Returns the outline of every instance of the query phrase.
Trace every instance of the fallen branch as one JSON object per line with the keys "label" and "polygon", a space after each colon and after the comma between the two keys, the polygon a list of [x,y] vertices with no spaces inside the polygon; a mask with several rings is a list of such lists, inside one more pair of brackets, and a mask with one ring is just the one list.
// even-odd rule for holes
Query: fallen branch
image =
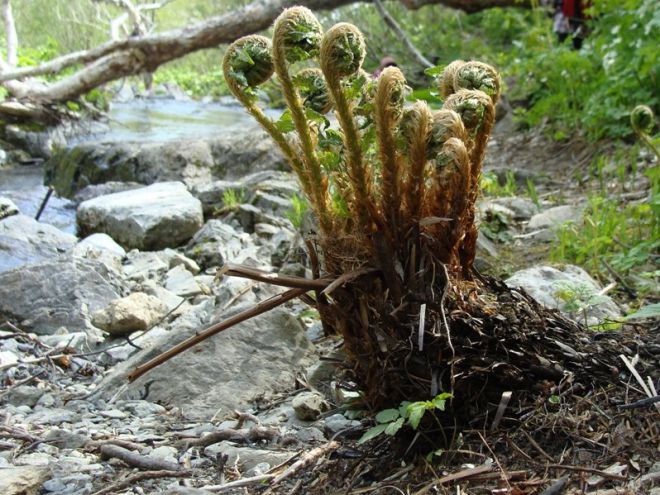
{"label": "fallen branch", "polygon": [[263,483],[264,481],[268,481],[276,477],[274,474],[266,474],[262,475],[246,478],[241,479],[223,484],[224,485],[210,485],[201,487],[202,490],[219,493],[231,490],[237,488],[246,487],[256,483]]}
{"label": "fallen branch", "polygon": [[660,402],[660,395],[655,396],[639,400],[630,404],[620,405],[619,408],[621,410],[625,410],[639,408],[644,407]]}
{"label": "fallen branch", "polygon": [[270,482],[270,486],[272,487],[289,477],[301,469],[307,466],[319,458],[333,451],[339,447],[339,442],[331,441],[308,452],[281,474],[276,477]]}
{"label": "fallen branch", "polygon": [[130,466],[139,468],[139,469],[176,472],[182,469],[179,465],[160,459],[141,455],[113,444],[106,444],[101,446],[100,450],[101,458],[103,459],[116,458],[121,460]]}
{"label": "fallen branch", "polygon": [[223,441],[229,441],[246,443],[251,442],[255,442],[261,440],[271,440],[280,434],[278,429],[255,425],[248,429],[238,429],[228,428],[213,432],[196,439],[186,440],[184,443],[186,450],[191,447],[197,447],[204,448],[210,445]]}
{"label": "fallen branch", "polygon": [[149,471],[139,472],[132,475],[121,481],[116,482],[92,494],[93,495],[109,495],[131,486],[140,481],[151,479],[155,479],[177,477],[187,477],[192,475],[192,471],[186,470],[184,471],[180,470],[176,471],[166,470],[158,470],[154,471]]}
{"label": "fallen branch", "polygon": [[628,480],[628,476],[626,476],[610,473],[606,471],[601,470],[587,467],[558,464],[550,464],[545,467],[551,469],[561,469],[571,471],[584,472],[594,474],[606,478],[623,481]]}
{"label": "fallen branch", "polygon": [[417,491],[414,495],[423,495],[427,493],[436,486],[445,484],[457,481],[476,477],[490,472],[495,469],[495,465],[483,465],[472,468],[470,468],[454,473],[450,474],[434,481]]}

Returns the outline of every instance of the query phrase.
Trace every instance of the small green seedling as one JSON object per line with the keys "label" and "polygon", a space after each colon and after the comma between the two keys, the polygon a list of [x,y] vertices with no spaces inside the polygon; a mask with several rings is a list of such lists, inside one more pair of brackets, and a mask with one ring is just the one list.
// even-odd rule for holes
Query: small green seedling
{"label": "small green seedling", "polygon": [[413,430],[417,429],[423,417],[427,411],[444,410],[448,399],[452,398],[452,394],[448,393],[441,393],[431,400],[427,401],[410,402],[406,401],[402,402],[398,409],[386,409],[378,413],[375,418],[378,424],[366,432],[359,440],[358,444],[364,443],[384,433],[389,436],[393,436],[405,425],[410,426]]}

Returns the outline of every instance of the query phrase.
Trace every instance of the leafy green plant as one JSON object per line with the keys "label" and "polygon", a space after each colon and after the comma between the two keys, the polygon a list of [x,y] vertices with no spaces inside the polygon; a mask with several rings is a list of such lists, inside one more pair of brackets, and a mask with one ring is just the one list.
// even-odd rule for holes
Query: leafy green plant
{"label": "leafy green plant", "polygon": [[304,217],[309,208],[308,204],[304,197],[298,196],[300,195],[294,193],[292,197],[292,208],[288,211],[286,213],[287,218],[291,221],[294,227],[298,230],[302,229],[303,221]]}
{"label": "leafy green plant", "polygon": [[564,303],[564,310],[573,313],[578,313],[582,315],[584,326],[588,327],[588,321],[589,311],[594,307],[608,301],[607,297],[599,293],[593,286],[582,283],[561,282],[556,284],[555,288],[554,297]]}
{"label": "leafy green plant", "polygon": [[481,187],[486,195],[498,197],[515,196],[517,191],[517,183],[515,177],[515,173],[511,170],[507,170],[505,176],[505,180],[504,184],[501,184],[497,174],[491,171],[487,171],[481,175],[480,180]]}
{"label": "leafy green plant", "polygon": [[422,419],[428,411],[432,414],[437,410],[445,411],[446,404],[447,400],[452,398],[451,393],[441,393],[430,401],[402,402],[398,409],[386,409],[379,412],[374,418],[378,424],[366,431],[362,437],[358,440],[358,444],[364,443],[382,434],[393,436],[404,426],[408,426],[414,430],[418,428]]}
{"label": "leafy green plant", "polygon": [[222,192],[224,193],[222,195],[223,200],[223,204],[222,211],[229,211],[237,209],[239,205],[245,203],[245,190],[239,189],[230,188]]}

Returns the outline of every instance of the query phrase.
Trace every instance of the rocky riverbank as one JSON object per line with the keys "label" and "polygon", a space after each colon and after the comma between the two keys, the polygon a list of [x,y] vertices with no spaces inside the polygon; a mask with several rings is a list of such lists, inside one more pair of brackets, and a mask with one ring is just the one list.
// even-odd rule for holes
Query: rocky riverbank
{"label": "rocky riverbank", "polygon": [[[25,215],[8,199],[0,199],[0,415],[0,492],[6,494],[196,493],[229,492],[247,478],[273,479],[276,468],[319,453],[335,438],[355,438],[368,427],[348,412],[345,401],[355,393],[338,387],[332,377],[341,358],[337,341],[324,337],[318,319],[302,303],[293,302],[220,333],[129,384],[125,378],[135,367],[204,329],[280,292],[275,286],[217,274],[225,263],[241,264],[260,270],[308,277],[300,234],[291,221],[310,223],[308,218],[292,215],[292,195],[299,189],[293,177],[281,168],[272,151],[236,143],[232,149],[246,149],[262,157],[255,161],[247,155],[228,155],[226,148],[168,143],[146,148],[130,144],[89,149],[84,153],[66,155],[77,165],[61,174],[75,189],[77,237]],[[482,218],[503,217],[512,233],[545,242],[552,238],[553,226],[567,217],[550,208],[542,212],[529,199],[505,198],[481,204]],[[586,284],[596,293],[602,289],[580,268],[535,266],[513,275],[508,283],[525,288],[542,303],[570,311],[556,294],[558,281]],[[603,294],[602,301],[572,316],[595,322],[619,317],[620,308]],[[496,261],[498,247],[483,237],[480,262],[486,266]],[[99,181],[91,172],[73,173],[93,154]],[[362,455],[348,448],[341,455]],[[219,156],[233,165],[219,166]],[[195,162],[189,151],[206,159]]]}

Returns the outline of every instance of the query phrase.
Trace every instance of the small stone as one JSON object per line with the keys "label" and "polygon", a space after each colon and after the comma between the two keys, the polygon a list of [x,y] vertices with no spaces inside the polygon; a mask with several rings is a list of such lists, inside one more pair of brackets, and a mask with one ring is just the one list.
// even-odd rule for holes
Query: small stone
{"label": "small stone", "polygon": [[161,446],[152,450],[148,455],[150,457],[167,461],[178,465],[178,451],[176,448],[168,446]]}
{"label": "small stone", "polygon": [[361,426],[360,421],[354,420],[350,420],[341,414],[335,414],[330,416],[325,419],[325,429],[328,436],[329,437],[341,431]]}
{"label": "small stone", "polygon": [[22,385],[11,390],[7,397],[10,403],[18,405],[26,405],[33,408],[44,393],[46,391],[33,386]]}
{"label": "small stone", "polygon": [[99,414],[105,417],[112,419],[124,419],[128,417],[127,414],[117,409],[111,409],[107,410],[101,411],[100,412]]}
{"label": "small stone", "polygon": [[324,398],[321,394],[314,392],[304,392],[297,395],[292,402],[292,406],[298,419],[305,421],[313,421],[319,418],[323,411],[327,409],[327,407]]}
{"label": "small stone", "polygon": [[14,215],[19,214],[19,210],[15,203],[8,198],[4,197],[0,197],[0,220]]}
{"label": "small stone", "polygon": [[31,466],[27,467],[14,467],[0,470],[0,492],[4,495],[34,495],[40,492],[41,487],[49,475],[49,469],[45,467],[38,467]]}
{"label": "small stone", "polygon": [[325,436],[322,431],[317,428],[313,427],[303,428],[299,430],[295,433],[296,438],[301,442],[305,444],[311,444],[324,442],[326,440]]}
{"label": "small stone", "polygon": [[157,298],[140,292],[136,292],[126,297],[111,302],[107,307],[92,314],[92,324],[114,336],[119,336],[129,334],[135,331],[149,329],[167,314],[168,310],[167,306]]}
{"label": "small stone", "polygon": [[164,250],[164,254],[170,258],[169,267],[173,268],[180,265],[183,265],[185,269],[192,273],[193,275],[197,275],[200,271],[199,265],[193,260],[173,250],[173,249],[168,248]]}
{"label": "small stone", "polygon": [[165,285],[166,289],[181,297],[185,297],[185,298],[202,294],[203,291],[194,279],[193,274],[186,270],[184,266],[178,265],[173,268],[167,273]]}
{"label": "small stone", "polygon": [[48,432],[44,438],[50,444],[62,449],[76,449],[82,447],[87,444],[88,440],[86,436],[57,428],[53,428]]}

